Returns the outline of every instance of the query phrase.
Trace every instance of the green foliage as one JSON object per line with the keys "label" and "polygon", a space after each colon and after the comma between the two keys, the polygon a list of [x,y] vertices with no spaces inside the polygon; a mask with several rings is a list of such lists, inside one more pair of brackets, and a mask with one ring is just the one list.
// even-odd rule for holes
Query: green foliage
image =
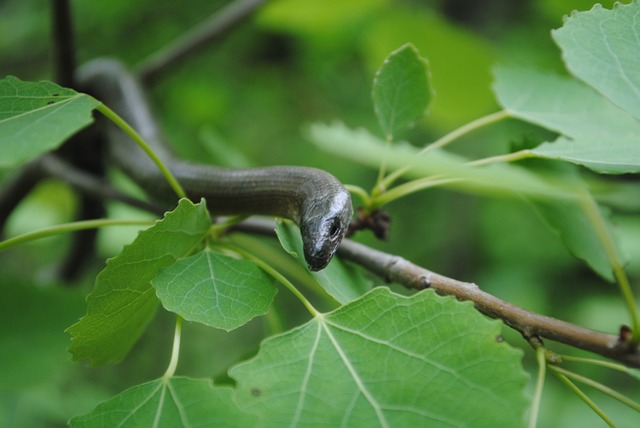
{"label": "green foliage", "polygon": [[609,210],[599,207],[587,192],[582,192],[581,199],[575,200],[546,202],[542,201],[534,201],[537,210],[549,225],[562,239],[564,243],[573,255],[583,260],[596,272],[610,282],[614,282],[614,263],[623,262],[623,252],[620,248],[620,244],[614,232]]}
{"label": "green foliage", "polygon": [[[222,139],[232,130],[234,140],[267,141],[265,151],[283,163],[296,148],[315,161],[315,148],[329,152],[327,166],[362,164],[383,171],[369,191],[353,186],[367,208],[405,209],[407,216],[396,215],[390,248],[399,244],[402,255],[426,265],[444,254],[452,261],[453,273],[493,288],[500,282],[491,272],[508,270],[500,295],[533,296],[552,308],[575,306],[596,280],[570,261],[531,256],[525,245],[545,254],[547,244],[529,218],[517,219],[517,231],[504,228],[513,213],[501,211],[490,229],[470,204],[461,205],[446,192],[433,192],[424,206],[413,194],[434,187],[457,190],[484,204],[498,198],[529,201],[520,212],[540,214],[572,254],[605,279],[617,282],[622,296],[604,318],[623,324],[624,305],[636,336],[640,323],[621,248],[638,234],[617,233],[617,206],[606,206],[603,197],[625,191],[624,183],[603,180],[597,175],[640,173],[637,53],[639,48],[633,21],[640,9],[640,2],[572,14],[553,35],[572,74],[583,81],[509,64],[495,69],[494,93],[502,111],[472,121],[421,148],[415,148],[435,134],[486,113],[492,106],[488,69],[496,52],[487,40],[451,23],[443,14],[420,5],[379,0],[306,5],[288,1],[270,3],[256,19],[258,31],[275,31],[277,49],[260,51],[257,42],[264,34],[240,34],[227,51],[216,52],[215,68],[204,59],[201,74],[177,75],[178,88],[160,87],[168,100],[167,127],[187,140],[202,134],[200,119],[212,115],[223,131],[206,124],[207,135]],[[121,362],[108,377],[115,392],[91,411],[76,406],[64,413],[73,427],[122,426],[522,426],[530,401],[525,395],[528,361],[502,338],[502,323],[482,317],[471,304],[425,291],[404,297],[385,287],[375,288],[363,269],[335,258],[322,272],[308,272],[303,261],[299,273],[284,263],[269,263],[241,243],[230,244],[212,225],[205,204],[181,200],[176,209],[138,236],[105,265],[87,299],[86,315],[70,327],[72,358],[99,365]],[[19,426],[1,412],[11,411],[12,389],[53,381],[49,372],[61,365],[46,348],[62,349],[62,328],[72,323],[80,309],[77,294],[18,290],[5,279],[0,285],[4,343],[1,354],[0,396],[11,398],[0,409],[0,425]],[[47,82],[29,83],[10,77],[0,80],[0,166],[17,166],[53,149],[91,121],[89,113],[100,105],[95,99]],[[165,327],[167,313],[177,318],[172,357],[163,377],[132,386],[125,369],[132,358],[146,354],[143,364],[161,370],[156,347],[148,343],[152,325]],[[182,318],[239,336],[232,346],[257,352],[254,357],[216,367],[207,345],[215,356],[228,351],[210,336],[181,337]],[[347,105],[343,122],[382,128],[385,138],[338,123],[310,125],[308,136],[317,146],[291,145],[294,150],[278,151],[282,136],[294,133],[301,123],[335,116],[339,105]],[[542,377],[537,384],[535,418],[541,396],[541,426],[562,426],[559,414],[573,401],[551,394]],[[303,260],[299,230],[289,222],[279,222],[276,231],[281,247],[296,259]],[[192,378],[174,376],[181,348],[201,354],[199,366],[179,365]],[[520,139],[524,128],[538,147],[509,154],[505,140]],[[488,267],[487,250],[508,241],[516,254],[496,254],[506,264]],[[637,403],[599,382],[585,384],[637,410]],[[386,58],[373,79],[371,110],[368,81],[351,57],[372,68]],[[573,384],[579,396],[603,417],[620,418],[618,408],[602,410]],[[586,379],[557,365],[548,371],[580,382]],[[199,371],[222,374],[215,384],[192,374]],[[327,312],[320,312],[307,298],[307,286]],[[637,370],[609,366],[637,381]],[[293,292],[276,295],[273,278]],[[612,378],[633,395],[628,379]],[[161,302],[165,317],[151,324]],[[286,88],[280,87],[282,69],[288,70]],[[431,75],[440,98],[434,102]],[[415,144],[396,140],[401,133]],[[582,407],[572,417],[586,417]],[[626,224],[637,224],[631,212]],[[547,352],[537,352],[542,365]],[[476,237],[491,236],[490,243]]]}
{"label": "green foliage", "polygon": [[253,263],[208,251],[202,251],[192,256],[179,260],[163,270],[151,281],[159,298],[166,310],[176,313],[188,321],[196,321],[209,326],[230,331],[243,325],[256,316],[264,315],[271,304],[276,291],[268,276]]}
{"label": "green foliage", "polygon": [[380,125],[388,141],[392,141],[397,134],[415,123],[419,119],[426,115],[432,95],[428,66],[428,62],[420,56],[416,48],[409,43],[392,52],[387,58],[374,77],[372,95],[375,111]]}
{"label": "green foliage", "polygon": [[100,103],[86,94],[80,94],[72,90],[61,87],[51,82],[24,82],[11,75],[0,80],[0,148],[0,167],[10,167],[22,164],[56,148],[72,135],[92,122],[91,111]]}
{"label": "green foliage", "polygon": [[533,154],[541,157],[563,160],[585,166],[597,172],[613,174],[628,173],[636,173],[640,171],[640,123],[630,114],[618,108],[592,89],[578,81],[527,69],[502,67],[496,70],[496,80],[494,86],[500,104],[513,116],[557,132],[562,135],[553,142],[544,143],[532,150]]}
{"label": "green foliage", "polygon": [[106,268],[97,276],[95,288],[87,297],[87,313],[82,319],[67,330],[72,337],[72,343],[69,349],[75,360],[88,360],[94,365],[113,363],[122,360],[144,331],[156,310],[158,301],[150,282],[158,273],[161,268],[174,264],[178,258],[187,256],[201,244],[211,225],[208,213],[204,203],[194,205],[187,200],[181,200],[175,211],[169,213],[154,226],[140,233],[134,242],[129,245],[116,257],[108,261]]}
{"label": "green foliage", "polygon": [[633,3],[628,5],[616,4],[610,11],[598,5],[588,12],[575,12],[567,19],[562,27],[552,33],[555,40],[561,48],[568,69],[576,76],[592,86],[616,104],[636,117],[640,119],[640,106],[638,102],[640,95],[640,71],[637,66],[638,33],[638,3]]}
{"label": "green foliage", "polygon": [[471,304],[457,302],[452,298],[442,298],[429,291],[408,298],[396,295],[384,288],[376,288],[361,298],[333,312],[316,318],[300,327],[265,342],[255,359],[232,368],[230,374],[237,382],[238,404],[244,409],[259,416],[266,426],[432,426],[471,425],[479,427],[519,425],[526,407],[523,388],[527,377],[520,367],[521,353],[497,340],[501,329],[500,323],[488,320],[476,313]]}
{"label": "green foliage", "polygon": [[231,398],[232,392],[230,388],[213,387],[211,381],[191,379],[182,377],[175,377],[167,379],[163,378],[132,387],[96,407],[93,411],[85,415],[74,417],[70,422],[71,427],[132,427],[149,426],[170,428],[195,426],[212,427],[232,427],[253,426],[255,419],[249,415],[240,411]]}

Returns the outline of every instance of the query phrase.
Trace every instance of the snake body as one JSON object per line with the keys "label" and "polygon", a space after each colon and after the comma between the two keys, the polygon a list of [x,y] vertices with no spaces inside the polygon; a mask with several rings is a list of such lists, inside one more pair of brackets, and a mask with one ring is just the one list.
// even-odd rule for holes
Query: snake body
{"label": "snake body", "polygon": [[[78,70],[77,76],[80,89],[91,94],[108,106],[133,127],[159,156],[183,187],[192,200],[206,199],[207,205],[214,215],[249,214],[273,215],[290,219],[299,225],[302,237],[305,260],[311,270],[320,270],[326,266],[337,249],[349,225],[353,212],[350,195],[336,178],[323,170],[313,168],[289,166],[237,169],[187,162],[176,157],[169,151],[154,120],[141,87],[134,75],[115,59],[99,59],[87,63]],[[115,125],[106,124],[109,155],[118,166],[152,196],[158,199],[174,198],[172,190],[150,158]]]}

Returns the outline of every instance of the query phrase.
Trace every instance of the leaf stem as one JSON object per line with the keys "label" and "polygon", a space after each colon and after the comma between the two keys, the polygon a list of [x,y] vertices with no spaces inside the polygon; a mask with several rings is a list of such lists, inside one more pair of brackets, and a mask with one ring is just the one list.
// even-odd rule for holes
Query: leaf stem
{"label": "leaf stem", "polygon": [[573,391],[584,402],[606,423],[611,427],[617,427],[604,412],[579,388],[564,374],[557,370],[558,368],[554,366],[550,366],[550,368],[556,377]]}
{"label": "leaf stem", "polygon": [[5,240],[0,242],[0,251],[6,250],[12,246],[52,236],[59,234],[72,232],[89,229],[111,226],[153,225],[153,221],[149,220],[124,220],[102,219],[94,219],[61,224],[33,231],[14,237]]}
{"label": "leaf stem", "polygon": [[510,113],[506,110],[502,110],[474,120],[454,130],[428,145],[419,152],[419,156],[433,150],[441,148],[445,146],[466,134],[470,133],[485,126],[493,124],[510,117]]}
{"label": "leaf stem", "polygon": [[144,140],[131,126],[112,110],[101,102],[96,109],[126,133],[150,158],[156,165],[179,198],[187,198],[186,193],[170,171],[161,160]]}
{"label": "leaf stem", "polygon": [[211,229],[210,227],[210,232],[213,236],[217,236],[225,232],[229,228],[242,222],[248,218],[248,215],[236,215],[225,218],[222,222],[212,224]]}
{"label": "leaf stem", "polygon": [[536,356],[538,367],[538,372],[534,394],[532,402],[529,421],[528,428],[535,428],[537,425],[537,421],[539,413],[546,372],[546,352],[545,347],[541,346],[536,349]]}
{"label": "leaf stem", "polygon": [[442,176],[435,176],[433,177],[428,177],[414,180],[401,184],[378,196],[375,200],[375,206],[382,206],[412,193],[432,187],[444,185],[455,182],[463,181],[463,179],[455,178],[442,178]]}
{"label": "leaf stem", "polygon": [[617,400],[627,406],[640,413],[640,404],[620,393],[594,380],[562,368],[556,366],[552,366],[553,370],[577,381],[590,386],[599,391]]}
{"label": "leaf stem", "polygon": [[369,195],[366,190],[359,186],[355,185],[345,184],[344,186],[346,190],[353,194],[358,196],[362,201],[365,206],[369,207],[371,204],[371,199]]}
{"label": "leaf stem", "polygon": [[174,337],[171,356],[169,364],[163,376],[164,380],[170,378],[174,376],[178,364],[180,349],[181,337],[183,318],[177,314],[174,333]]}
{"label": "leaf stem", "polygon": [[591,358],[578,357],[567,355],[561,355],[561,360],[575,362],[590,364],[603,367],[622,372],[626,374],[630,374],[630,368],[624,365],[608,361]]}
{"label": "leaf stem", "polygon": [[468,162],[467,164],[471,166],[479,166],[498,162],[503,163],[512,162],[532,157],[530,150],[522,150],[516,152],[484,158]]}
{"label": "leaf stem", "polygon": [[[380,163],[377,180],[376,181],[376,185],[372,193],[374,197],[384,192],[387,188],[385,176],[387,171],[387,165],[386,158],[383,158]],[[391,135],[387,135],[385,147],[389,149],[393,140]]]}
{"label": "leaf stem", "polygon": [[263,270],[290,291],[305,307],[309,311],[314,318],[321,314],[301,292],[282,274],[267,263],[266,262],[241,248],[235,245],[227,243],[218,243],[221,245],[233,251],[254,262]]}
{"label": "leaf stem", "polygon": [[[506,110],[501,110],[470,122],[448,133],[432,143],[424,147],[418,154],[418,157],[430,151],[441,148],[447,145],[466,134],[470,133],[480,128],[493,124],[510,117],[510,113]],[[411,167],[402,167],[389,174],[379,185],[383,188],[387,188],[401,176],[408,171]]]}
{"label": "leaf stem", "polygon": [[631,319],[632,329],[631,345],[637,345],[640,341],[640,320],[638,317],[638,311],[632,289],[628,278],[623,268],[612,237],[610,232],[606,226],[597,205],[591,195],[583,189],[580,194],[580,199],[581,205],[594,228],[600,242],[603,246],[613,270],[614,275],[618,284],[621,293],[625,301]]}

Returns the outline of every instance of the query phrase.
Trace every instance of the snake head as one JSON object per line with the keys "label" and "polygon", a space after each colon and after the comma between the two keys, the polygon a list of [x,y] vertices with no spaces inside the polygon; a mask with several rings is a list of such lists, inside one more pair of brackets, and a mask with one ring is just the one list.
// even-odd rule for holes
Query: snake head
{"label": "snake head", "polygon": [[332,258],[345,234],[352,218],[353,210],[350,195],[342,186],[338,191],[332,192],[331,196],[326,196],[309,201],[304,208],[300,227],[303,243],[304,256],[310,270],[317,271],[325,268]]}

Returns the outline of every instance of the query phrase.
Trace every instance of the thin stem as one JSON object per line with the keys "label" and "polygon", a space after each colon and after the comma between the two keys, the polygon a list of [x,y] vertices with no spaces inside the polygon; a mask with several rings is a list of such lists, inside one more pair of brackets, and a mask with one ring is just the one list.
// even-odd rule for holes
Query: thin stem
{"label": "thin stem", "polygon": [[553,370],[575,380],[592,387],[613,398],[636,411],[640,412],[640,404],[618,392],[594,380],[562,368],[561,367],[553,366]]}
{"label": "thin stem", "polygon": [[462,179],[452,178],[441,178],[441,176],[434,176],[421,179],[413,180],[395,187],[379,196],[375,200],[375,206],[383,206],[395,200],[424,189],[449,184],[455,182],[463,181]]}
{"label": "thin stem", "polygon": [[[387,165],[386,160],[387,159],[383,158],[380,163],[377,180],[376,181],[376,185],[372,192],[373,198],[375,200],[377,196],[385,192],[387,188],[385,177],[387,171]],[[386,148],[389,149],[393,140],[392,141],[392,136],[387,136],[386,141]]]}
{"label": "thin stem", "polygon": [[563,361],[567,361],[583,363],[590,364],[607,368],[625,373],[630,375],[630,369],[626,366],[616,363],[608,361],[589,358],[578,357],[567,355],[562,355],[561,357]]}
{"label": "thin stem", "polygon": [[[328,295],[324,289],[312,275],[309,275],[307,270],[295,259],[285,252],[274,252],[272,246],[268,245],[262,241],[257,241],[251,238],[247,235],[235,234],[229,236],[231,243],[238,246],[269,264],[277,267],[281,274],[286,277],[300,289],[310,291],[323,300],[328,300],[335,305],[335,300]],[[232,232],[237,226],[242,228],[247,224],[246,222],[239,225],[232,226],[227,232]],[[271,230],[275,229],[275,225],[273,225]]]}
{"label": "thin stem", "polygon": [[178,364],[180,349],[182,326],[183,318],[177,314],[174,333],[174,337],[171,356],[169,364],[163,376],[164,380],[170,378],[174,376]]}
{"label": "thin stem", "polygon": [[248,215],[238,215],[236,216],[231,216],[224,219],[223,221],[215,223],[211,226],[210,231],[214,236],[221,234],[229,228],[242,222],[248,218]]}
{"label": "thin stem", "polygon": [[72,232],[89,229],[112,226],[150,225],[154,223],[149,220],[120,220],[99,219],[95,220],[87,220],[62,224],[41,229],[23,234],[0,242],[0,252],[13,246],[59,234]]}
{"label": "thin stem", "polygon": [[102,103],[96,108],[99,111],[120,128],[130,137],[135,141],[138,145],[151,159],[156,165],[179,198],[186,198],[186,193],[182,187],[157,155],[153,151],[150,147],[142,138],[131,126],[112,110]]}
{"label": "thin stem", "polygon": [[494,156],[476,160],[468,162],[467,165],[474,166],[479,166],[494,163],[504,163],[517,161],[528,158],[533,156],[529,150],[523,150],[507,154]]}
{"label": "thin stem", "polygon": [[241,248],[231,244],[226,243],[221,245],[232,250],[233,251],[254,262],[263,270],[290,291],[305,307],[309,311],[314,318],[320,315],[320,313],[302,293],[284,276],[270,265],[259,258]]}
{"label": "thin stem", "polygon": [[346,184],[344,186],[347,191],[353,194],[358,196],[362,201],[365,206],[368,207],[371,205],[371,199],[367,191],[361,187],[354,185]]}
{"label": "thin stem", "polygon": [[631,345],[637,345],[640,341],[640,320],[638,317],[638,311],[632,289],[627,276],[623,268],[612,237],[602,217],[597,205],[589,193],[583,190],[580,195],[580,199],[582,207],[594,228],[596,234],[606,253],[611,265],[621,293],[625,301],[631,320],[632,330]]}
{"label": "thin stem", "polygon": [[611,427],[617,427],[602,410],[580,389],[563,374],[557,371],[557,367],[550,366],[550,368],[556,377],[562,382],[566,385],[582,400],[606,423]]}
{"label": "thin stem", "polygon": [[[422,155],[430,151],[441,148],[447,145],[466,134],[470,133],[485,126],[493,124],[510,117],[509,111],[502,110],[477,119],[466,124],[454,130],[440,138],[434,142],[424,147],[417,155]],[[402,167],[387,176],[380,184],[383,188],[387,188],[410,169],[410,167]]]}
{"label": "thin stem", "polygon": [[445,135],[423,149],[418,155],[421,155],[433,150],[441,148],[461,137],[485,126],[493,124],[510,117],[508,110],[502,110],[474,120],[456,129]]}
{"label": "thin stem", "polygon": [[533,428],[537,427],[537,421],[539,413],[546,372],[546,359],[545,355],[546,351],[544,347],[541,346],[536,349],[536,357],[538,365],[538,372],[534,394],[532,402],[531,410],[528,427]]}
{"label": "thin stem", "polygon": [[141,81],[148,83],[178,64],[186,57],[211,43],[220,39],[253,14],[266,0],[237,0],[230,3],[222,9],[214,13],[206,20],[172,43],[145,59],[136,68]]}

